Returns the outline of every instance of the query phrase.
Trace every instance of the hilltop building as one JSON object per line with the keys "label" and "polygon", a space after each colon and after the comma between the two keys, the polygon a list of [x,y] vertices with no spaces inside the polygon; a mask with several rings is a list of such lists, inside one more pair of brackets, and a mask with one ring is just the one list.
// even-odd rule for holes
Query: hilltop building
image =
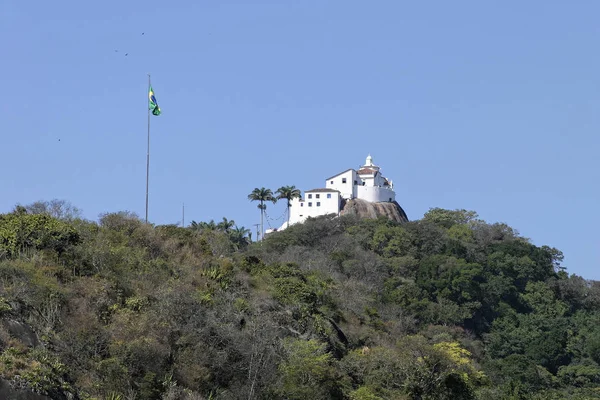
{"label": "hilltop building", "polygon": [[[374,164],[372,158],[369,154],[364,165],[357,170],[353,169],[348,169],[326,179],[324,187],[305,191],[303,197],[291,200],[289,224],[302,223],[309,217],[315,217],[330,214],[340,215],[349,201],[358,199],[370,203],[393,203],[397,206],[393,183],[382,175],[380,167]],[[286,221],[280,229],[284,229],[288,226]]]}

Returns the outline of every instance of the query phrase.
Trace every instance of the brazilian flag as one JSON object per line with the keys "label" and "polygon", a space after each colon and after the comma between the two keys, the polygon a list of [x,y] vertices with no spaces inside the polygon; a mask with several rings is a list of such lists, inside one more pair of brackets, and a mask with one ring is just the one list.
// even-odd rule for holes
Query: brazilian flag
{"label": "brazilian flag", "polygon": [[151,110],[153,115],[158,116],[161,114],[161,110],[157,103],[152,87],[153,86],[150,86],[148,95],[149,101],[149,110]]}

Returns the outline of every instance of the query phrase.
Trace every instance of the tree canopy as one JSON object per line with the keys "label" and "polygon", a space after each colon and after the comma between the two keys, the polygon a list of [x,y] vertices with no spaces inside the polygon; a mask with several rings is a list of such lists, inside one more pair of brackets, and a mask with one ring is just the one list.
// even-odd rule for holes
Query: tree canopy
{"label": "tree canopy", "polygon": [[358,219],[352,216],[312,218],[273,234],[260,243],[250,243],[249,231],[232,220],[193,222],[186,228],[171,225],[151,226],[129,212],[103,214],[97,222],[49,212],[39,205],[35,207],[21,206],[0,218],[0,377],[18,388],[53,398],[96,399],[470,399],[587,399],[600,397],[600,284],[566,272],[559,249],[535,245],[505,224],[484,222],[473,211],[432,209],[420,220],[399,224],[383,219]]}

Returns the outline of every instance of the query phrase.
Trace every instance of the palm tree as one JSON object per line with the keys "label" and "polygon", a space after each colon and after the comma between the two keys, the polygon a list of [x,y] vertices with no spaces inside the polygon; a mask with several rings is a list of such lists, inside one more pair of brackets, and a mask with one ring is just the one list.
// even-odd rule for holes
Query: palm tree
{"label": "palm tree", "polygon": [[229,233],[231,229],[235,224],[235,221],[233,220],[228,220],[227,218],[223,217],[223,220],[217,224],[217,229],[223,231],[227,233]]}
{"label": "palm tree", "polygon": [[206,230],[213,231],[217,229],[217,225],[215,224],[214,220],[211,219],[208,223],[204,222],[202,222],[203,229]]}
{"label": "palm tree", "polygon": [[270,201],[276,204],[277,198],[273,196],[273,192],[269,189],[263,188],[255,188],[248,196],[249,201],[258,201],[261,203],[257,206],[261,211],[261,236],[260,240],[263,240],[264,236],[264,228],[263,219],[264,213],[266,209],[266,205],[265,202]]}
{"label": "palm tree", "polygon": [[201,231],[201,226],[202,222],[199,223],[194,220],[193,219],[188,227],[188,229],[195,231]]}
{"label": "palm tree", "polygon": [[289,228],[290,214],[290,208],[292,199],[301,197],[301,191],[293,185],[291,186],[283,186],[276,190],[277,199],[287,199],[287,225]]}
{"label": "palm tree", "polygon": [[217,229],[217,225],[215,224],[214,220],[210,220],[210,222],[197,222],[193,220],[192,221],[188,228],[195,231],[201,232],[206,230],[213,231]]}
{"label": "palm tree", "polygon": [[251,235],[251,231],[242,226],[241,228],[236,225],[229,233],[230,238],[237,250],[238,249],[244,247],[251,243],[251,239],[250,239],[249,235]]}

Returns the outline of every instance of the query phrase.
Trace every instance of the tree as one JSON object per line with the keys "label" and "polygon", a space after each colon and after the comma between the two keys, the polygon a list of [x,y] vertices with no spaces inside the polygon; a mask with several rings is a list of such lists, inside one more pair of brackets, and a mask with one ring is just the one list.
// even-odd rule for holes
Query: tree
{"label": "tree", "polygon": [[301,197],[301,191],[293,185],[291,186],[283,186],[276,190],[277,199],[287,199],[286,207],[287,205],[287,225],[289,228],[290,215],[290,211],[291,203],[292,199]]}
{"label": "tree", "polygon": [[77,230],[67,222],[56,219],[47,214],[32,214],[22,213],[20,208],[16,213],[4,214],[0,215],[0,258],[7,255],[10,259],[16,257],[22,252],[29,249],[42,250],[53,250],[59,255],[65,252],[67,248],[80,243],[81,238]]}
{"label": "tree", "polygon": [[33,214],[45,214],[58,219],[70,221],[81,217],[81,210],[65,200],[54,199],[49,201],[37,201],[31,204],[24,206],[28,213]]}
{"label": "tree", "polygon": [[217,229],[223,231],[227,233],[230,233],[232,227],[233,228],[235,224],[235,221],[233,220],[229,220],[225,217],[223,217],[223,220],[217,224]]}
{"label": "tree", "polygon": [[260,240],[264,239],[264,226],[263,221],[264,217],[264,213],[266,209],[266,205],[265,202],[270,201],[276,204],[277,198],[273,194],[273,192],[269,189],[263,188],[255,188],[248,196],[249,201],[258,201],[261,203],[257,206],[261,211],[261,236]]}
{"label": "tree", "polygon": [[236,225],[229,233],[230,239],[234,244],[237,249],[242,248],[249,244],[251,241],[250,234],[251,236],[251,231],[242,226],[241,228]]}
{"label": "tree", "polygon": [[200,232],[207,230],[208,231],[213,231],[218,229],[218,225],[216,224],[215,224],[214,220],[210,220],[209,222],[203,222],[205,221],[197,222],[193,220],[192,221],[189,227],[192,230]]}
{"label": "tree", "polygon": [[326,344],[313,339],[307,341],[299,339],[288,338],[283,340],[284,358],[278,367],[280,374],[280,381],[276,389],[282,398],[290,399],[327,399],[336,398],[336,374],[333,357],[326,349]]}
{"label": "tree", "polygon": [[443,227],[448,228],[456,224],[467,224],[474,220],[478,217],[477,213],[473,211],[468,211],[463,209],[459,210],[447,210],[439,208],[431,208],[424,216],[423,220],[432,222]]}
{"label": "tree", "polygon": [[103,213],[97,221],[55,219],[39,208],[20,207],[0,217],[0,376],[18,392],[33,391],[49,398],[145,399],[154,400],[244,399],[453,400],[579,400],[600,397],[600,283],[569,275],[560,270],[561,253],[557,250],[526,241],[508,226],[470,219],[463,214],[438,210],[423,219],[400,224],[386,219],[361,219],[356,216],[320,216],[289,227],[258,246],[249,246],[249,230],[226,219],[194,223],[185,228],[174,224],[154,226],[130,212]]}

